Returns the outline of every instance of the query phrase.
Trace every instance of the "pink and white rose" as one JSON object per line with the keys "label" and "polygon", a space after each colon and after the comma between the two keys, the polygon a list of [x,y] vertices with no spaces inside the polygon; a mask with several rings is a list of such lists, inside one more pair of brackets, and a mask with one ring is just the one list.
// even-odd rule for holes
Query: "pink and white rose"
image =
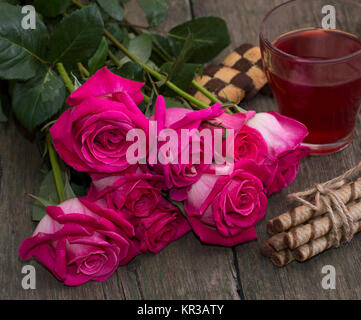
{"label": "pink and white rose", "polygon": [[263,166],[259,166],[252,160],[240,160],[235,165],[233,173],[228,176],[219,176],[207,173],[203,175],[200,180],[193,185],[188,194],[188,198],[185,202],[185,208],[188,219],[194,231],[204,243],[228,246],[233,246],[238,244],[256,239],[255,224],[265,215],[267,203],[267,198],[264,192],[263,180],[267,177],[268,173]]}
{"label": "pink and white rose", "polygon": [[266,164],[272,172],[269,180],[265,181],[266,188],[269,195],[280,191],[292,182],[295,178],[299,170],[300,160],[309,154],[310,148],[300,145],[308,134],[307,128],[301,123],[291,118],[286,117],[274,112],[258,113],[251,119],[246,124],[260,132],[267,144],[268,148],[268,157],[269,161]]}
{"label": "pink and white rose", "polygon": [[47,207],[47,214],[39,223],[32,237],[25,239],[19,248],[19,255],[21,259],[28,259],[34,257],[47,267],[57,279],[70,286],[80,285],[91,280],[98,281],[103,281],[113,274],[119,265],[125,265],[140,252],[137,242],[131,240],[135,234],[133,226],[127,221],[113,211],[105,208],[103,202],[92,203],[85,200],[76,198],[64,202],[60,205]]}
{"label": "pink and white rose", "polygon": [[234,144],[235,154],[235,161],[242,159],[252,159],[266,167],[269,172],[269,176],[264,182],[267,195],[280,191],[292,182],[295,178],[299,169],[300,160],[309,154],[309,148],[301,145],[304,139],[308,134],[307,128],[301,123],[291,118],[286,117],[274,112],[256,113],[250,110],[246,114],[222,115],[215,120],[226,128],[231,128],[235,129],[235,140]]}

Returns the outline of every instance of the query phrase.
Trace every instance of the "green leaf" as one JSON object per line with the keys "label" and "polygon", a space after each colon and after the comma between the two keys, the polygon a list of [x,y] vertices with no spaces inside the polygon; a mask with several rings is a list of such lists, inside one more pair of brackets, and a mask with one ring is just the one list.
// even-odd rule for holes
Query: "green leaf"
{"label": "green leaf", "polygon": [[61,12],[62,8],[62,0],[50,0],[52,1],[46,0],[35,0],[34,3],[36,10],[46,17],[55,17]]}
{"label": "green leaf", "polygon": [[64,186],[63,195],[64,201],[71,199],[76,198],[76,196],[73,190],[69,180],[69,176],[68,173],[65,173],[65,182]]}
{"label": "green leaf", "polygon": [[152,49],[152,41],[150,36],[146,34],[141,34],[143,35],[138,36],[131,40],[130,39],[129,47],[129,51],[140,60],[145,63],[148,61],[151,55]]}
{"label": "green leaf", "polygon": [[177,201],[173,200],[170,198],[168,193],[164,192],[162,192],[163,197],[178,208],[185,217],[187,217],[187,215],[184,207],[184,203],[182,202]]}
{"label": "green leaf", "polygon": [[49,68],[50,69],[44,70],[35,77],[24,83],[16,83],[13,94],[13,109],[18,119],[24,126],[26,128],[31,131],[37,126],[47,120],[60,110],[65,100],[65,87],[61,78]]}
{"label": "green leaf", "polygon": [[55,28],[49,43],[49,59],[54,62],[66,62],[73,63],[89,59],[94,54],[98,47],[103,35],[103,31],[104,27],[102,18],[99,11],[95,5],[90,5],[75,11],[60,22]]}
{"label": "green leaf", "polygon": [[174,78],[174,76],[180,72],[184,65],[186,61],[192,47],[193,40],[192,39],[190,34],[185,41],[184,45],[179,55],[176,59],[176,60],[172,65],[171,69],[170,67],[170,72],[168,69],[168,76],[169,80],[175,79]]}
{"label": "green leaf", "polygon": [[108,50],[108,43],[104,36],[101,41],[97,50],[93,56],[88,62],[89,71],[91,75],[93,74],[99,69],[103,67],[107,58]]}
{"label": "green leaf", "polygon": [[[145,63],[147,63],[151,55],[152,51],[152,42],[151,37],[147,34],[143,34],[136,37],[129,42],[129,46],[128,50],[136,57],[140,60]],[[130,61],[129,57],[125,57],[122,61],[124,63]]]}
{"label": "green leaf", "polygon": [[39,221],[45,216],[46,212],[44,206],[50,205],[54,205],[58,204],[58,198],[55,184],[52,171],[49,171],[45,176],[40,186],[39,192],[36,198],[40,199],[34,202],[32,209],[32,221]]}
{"label": "green leaf", "polygon": [[120,68],[115,68],[111,70],[111,71],[120,76],[131,80],[142,82],[144,81],[144,71],[142,67],[136,63],[132,61],[130,61],[126,63]]}
{"label": "green leaf", "polygon": [[193,46],[191,54],[188,60],[190,62],[203,64],[208,62],[214,58],[225,48],[229,45],[231,41],[226,23],[223,19],[216,17],[201,17],[182,24],[171,29],[168,35],[172,43],[174,57],[177,57],[181,52],[185,42],[190,35],[193,41]]}
{"label": "green leaf", "polygon": [[[116,23],[112,22],[114,23],[109,23],[106,25],[106,29],[107,29],[109,33],[111,33],[113,37],[114,37],[121,43],[127,47],[128,47],[129,41],[129,35],[127,29],[123,27],[121,27]],[[114,46],[114,44],[109,40],[110,45]]]}
{"label": "green leaf", "polygon": [[[40,221],[46,213],[45,208],[47,206],[53,206],[59,204],[56,186],[54,179],[53,171],[46,172],[46,174],[40,186],[39,192],[39,196],[29,195],[36,200],[33,205],[32,212],[32,217],[33,221]],[[62,175],[63,181],[65,181],[63,193],[64,201],[71,199],[76,198],[76,194],[74,192],[71,183],[70,185],[69,174],[66,172],[62,171]],[[80,189],[78,190],[84,191],[85,186],[80,186],[74,185]]]}
{"label": "green leaf", "polygon": [[139,5],[145,13],[148,21],[149,25],[154,27],[158,25],[163,21],[164,21],[167,16],[168,12],[168,0],[137,0],[137,1]]}
{"label": "green leaf", "polygon": [[0,6],[0,77],[6,79],[16,79],[27,80],[35,75],[40,65],[44,62],[43,58],[45,53],[47,38],[47,31],[45,26],[40,17],[36,15],[36,29],[22,29],[21,23],[24,16],[21,12],[21,7],[17,7],[1,1]]}
{"label": "green leaf", "polygon": [[55,203],[50,202],[47,200],[41,197],[36,196],[31,194],[29,194],[29,196],[41,203],[44,207],[56,205]]}
{"label": "green leaf", "polygon": [[122,21],[124,16],[124,9],[122,5],[120,4],[119,0],[97,0],[97,1],[100,6],[109,16],[118,21]]}
{"label": "green leaf", "polygon": [[182,102],[172,97],[164,97],[164,99],[166,103],[166,108],[181,108],[192,109]]}
{"label": "green leaf", "polygon": [[[162,63],[165,61],[169,61],[173,60],[173,56],[172,43],[168,38],[154,32],[149,33],[152,39],[154,46],[158,49],[157,53],[154,49],[152,53],[153,54],[157,54],[162,59],[161,62]],[[159,50],[160,54],[158,52]]]}
{"label": "green leaf", "polygon": [[[194,64],[184,63],[181,67],[176,73],[172,71],[176,66],[174,62],[168,62],[163,64],[160,70],[162,73],[166,73],[168,75],[174,75],[169,78],[170,82],[171,81],[181,89],[186,91],[189,87],[195,75],[202,66],[198,64]],[[176,95],[173,91],[168,88],[165,88],[164,95],[170,96],[174,96]]]}

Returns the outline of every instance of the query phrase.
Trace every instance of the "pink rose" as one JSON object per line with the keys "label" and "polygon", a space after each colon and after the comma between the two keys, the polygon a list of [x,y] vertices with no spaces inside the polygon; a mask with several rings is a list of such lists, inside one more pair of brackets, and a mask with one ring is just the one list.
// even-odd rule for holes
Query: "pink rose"
{"label": "pink rose", "polygon": [[150,251],[154,253],[158,252],[169,243],[178,239],[190,230],[187,220],[176,207],[163,198],[161,191],[163,180],[162,176],[142,173],[138,170],[136,174],[127,174],[123,176],[112,176],[98,180],[93,181],[87,199],[90,201],[99,201],[101,198],[107,205],[107,207],[117,212],[117,214],[131,223],[135,231],[135,237],[140,245],[139,247],[142,252]]}
{"label": "pink rose", "polygon": [[[235,162],[241,159],[252,159],[259,163],[263,161],[267,157],[268,148],[266,143],[261,134],[256,130],[246,125],[246,122],[253,118],[257,112],[254,111],[250,111],[243,113],[229,114],[225,113],[213,120],[214,125],[206,124],[203,126],[213,130],[217,128],[232,129],[234,130],[234,160]],[[224,157],[226,153],[226,140],[224,140],[222,149]]]}
{"label": "pink rose", "polygon": [[260,113],[256,114],[249,110],[246,114],[222,115],[214,121],[226,128],[231,128],[235,129],[235,140],[234,144],[235,152],[235,161],[242,159],[254,159],[258,164],[263,164],[269,172],[268,178],[264,182],[267,195],[280,191],[293,181],[298,172],[300,160],[309,154],[309,148],[300,145],[308,133],[307,128],[301,123],[291,118],[286,117],[274,112]]}
{"label": "pink rose", "polygon": [[157,253],[167,245],[172,242],[178,239],[190,231],[191,229],[186,218],[182,214],[179,209],[163,198],[162,198],[152,213],[148,217],[141,219],[136,232],[142,234],[147,251],[148,250],[153,253]]}
{"label": "pink rose", "polygon": [[227,246],[233,246],[240,243],[256,239],[255,225],[265,214],[267,203],[266,195],[264,194],[262,181],[266,179],[268,173],[263,167],[258,165],[253,160],[241,160],[236,162],[234,170],[232,174],[228,176],[217,176],[213,174],[204,174],[199,181],[194,184],[188,194],[188,198],[185,202],[185,208],[188,219],[194,231],[200,238],[205,243]]}
{"label": "pink rose", "polygon": [[90,97],[95,97],[103,99],[117,101],[119,93],[127,93],[132,100],[138,105],[142,102],[144,98],[141,89],[144,85],[143,83],[132,81],[121,77],[111,72],[105,67],[101,68],[81,86],[70,95],[66,102],[72,106],[77,106],[83,101]]}
{"label": "pink rose", "polygon": [[265,113],[258,113],[246,123],[249,126],[260,132],[267,144],[269,149],[269,155],[273,158],[278,158],[285,153],[295,149],[303,142],[304,138],[308,135],[308,131],[305,125],[291,118],[279,114],[275,112],[269,112]]}
{"label": "pink rose", "polygon": [[63,281],[66,285],[73,286],[80,285],[90,280],[103,281],[113,274],[119,265],[124,265],[140,252],[136,243],[130,240],[134,235],[134,229],[131,224],[111,210],[102,208],[103,202],[91,203],[82,199],[71,199],[57,206],[47,207],[47,214],[39,223],[32,237],[24,240],[19,249],[19,255],[21,259],[36,258],[48,268],[58,280]]}
{"label": "pink rose", "polygon": [[259,163],[263,163],[267,157],[268,153],[268,147],[265,141],[260,133],[256,130],[246,125],[245,125],[235,133],[234,144],[234,161],[236,162],[243,159],[252,159]]}
{"label": "pink rose", "polygon": [[127,160],[126,154],[128,147],[134,142],[126,141],[127,132],[135,127],[147,132],[149,123],[147,119],[127,93],[118,93],[118,101],[107,100],[91,97],[84,100],[77,106],[66,110],[51,128],[50,131],[55,149],[66,163],[78,171],[84,171],[90,173],[93,177],[97,174],[106,173],[120,173],[127,169],[131,166]]}
{"label": "pink rose", "polygon": [[252,110],[251,110],[244,113],[238,113],[232,114],[224,113],[216,118],[212,121],[213,123],[218,124],[225,128],[228,128],[233,129],[236,131],[241,130],[246,123],[246,122],[253,118],[255,116],[256,112]]}
{"label": "pink rose", "polygon": [[268,157],[269,161],[265,163],[269,168],[272,173],[269,178],[265,183],[268,195],[280,191],[292,182],[298,173],[300,160],[309,154],[310,148],[300,145],[308,134],[307,128],[301,123],[291,118],[286,117],[274,112],[258,113],[251,119],[246,124],[260,132],[267,144],[268,148]]}
{"label": "pink rose", "polygon": [[[167,189],[171,189],[170,194],[171,198],[178,201],[183,201],[186,197],[187,192],[192,184],[196,182],[202,174],[209,166],[209,164],[204,163],[203,150],[203,145],[201,142],[199,151],[192,152],[191,141],[201,141],[199,135],[195,130],[200,130],[203,121],[209,120],[221,115],[224,111],[219,103],[212,106],[210,108],[198,111],[194,111],[182,108],[172,108],[166,109],[163,97],[159,96],[156,102],[155,113],[151,120],[157,121],[158,134],[162,129],[172,129],[176,131],[179,139],[177,154],[172,155],[179,163],[172,163],[162,164],[158,162],[157,164],[151,164],[147,167],[152,171],[164,176],[164,182]],[[188,129],[190,133],[189,140],[184,146],[181,142],[181,129]],[[187,164],[182,161],[182,154],[189,151],[189,163]],[[198,164],[193,161],[197,156],[200,160]],[[158,150],[165,143],[161,142],[158,145]]]}
{"label": "pink rose", "polygon": [[265,183],[268,195],[278,192],[282,190],[292,182],[296,177],[299,170],[300,163],[301,159],[308,155],[310,151],[309,147],[299,145],[294,149],[281,155],[277,160],[272,161],[268,163],[269,169],[271,173],[270,177]]}
{"label": "pink rose", "polygon": [[162,177],[149,174],[138,173],[132,174],[128,174],[121,176],[112,176],[97,180],[93,180],[87,199],[95,201],[101,199],[105,200],[108,208],[110,208],[121,214],[129,220],[136,218],[146,217],[150,215],[157,206],[162,197],[161,190]]}

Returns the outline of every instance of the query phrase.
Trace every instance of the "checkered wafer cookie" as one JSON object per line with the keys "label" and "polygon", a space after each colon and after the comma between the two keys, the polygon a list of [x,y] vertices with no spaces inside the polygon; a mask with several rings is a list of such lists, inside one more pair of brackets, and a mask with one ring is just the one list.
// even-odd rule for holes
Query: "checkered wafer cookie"
{"label": "checkered wafer cookie", "polygon": [[[221,65],[210,65],[205,69],[202,77],[198,76],[194,79],[209,91],[216,95],[223,102],[229,101],[238,104],[244,99],[251,99],[258,91],[262,89],[267,82],[266,77],[262,69],[261,57],[259,48],[251,45],[246,44],[241,46],[228,55]],[[212,103],[205,95],[195,89],[191,89],[191,93],[198,99],[208,104]]]}
{"label": "checkered wafer cookie", "polygon": [[259,47],[249,44],[243,44],[232,52],[226,57],[222,63],[222,65],[233,68],[244,74],[251,79],[253,87],[246,91],[246,99],[250,99],[256,95],[267,83],[267,79],[263,69],[261,57],[261,52]]}
{"label": "checkered wafer cookie", "polygon": [[[198,76],[194,79],[203,86],[209,91],[216,95],[221,101],[225,102],[230,101],[238,104],[240,102],[245,98],[247,90],[250,90],[252,87],[252,81],[244,74],[235,69],[219,65],[209,65],[204,71],[202,77]],[[198,91],[193,90],[192,94],[198,99],[208,104],[211,102],[208,98]]]}

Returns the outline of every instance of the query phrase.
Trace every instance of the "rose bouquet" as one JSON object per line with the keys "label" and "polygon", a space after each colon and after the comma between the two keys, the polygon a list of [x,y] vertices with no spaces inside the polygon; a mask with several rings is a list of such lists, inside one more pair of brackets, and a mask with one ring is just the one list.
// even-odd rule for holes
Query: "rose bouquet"
{"label": "rose bouquet", "polygon": [[[142,100],[141,88],[143,84],[122,78],[103,68],[69,96],[67,103],[73,107],[66,110],[49,129],[55,149],[65,163],[76,170],[88,173],[93,179],[88,193],[85,197],[70,199],[56,206],[46,206],[47,215],[41,220],[32,237],[25,240],[19,248],[19,256],[24,259],[35,257],[47,267],[60,280],[69,285],[78,285],[90,280],[103,280],[110,276],[118,267],[127,263],[137,255],[148,251],[155,253],[191,230],[205,243],[226,246],[233,246],[256,238],[255,225],[266,214],[267,196],[282,189],[292,181],[297,173],[300,159],[308,153],[308,149],[299,145],[307,134],[307,129],[297,121],[272,113],[257,113],[253,111],[228,115],[219,103],[203,110],[195,111],[182,108],[167,108],[163,97],[159,95],[156,101],[154,115],[148,118],[137,108]],[[201,128],[208,129],[213,138],[218,130],[233,129],[234,163],[230,172],[226,161],[227,174],[219,174],[219,165],[214,160],[216,149],[211,147],[210,163],[200,156],[206,153],[205,141],[200,136]],[[173,132],[177,142],[183,134],[176,134],[185,129],[193,133],[175,148],[167,143],[163,132]],[[136,161],[128,155],[135,143],[146,147],[144,155],[136,148]],[[154,123],[158,125],[154,133],[158,136],[153,150],[148,144]],[[130,142],[129,133],[136,129],[144,134],[137,136],[138,142]],[[194,140],[198,142],[198,149],[195,153],[193,148],[184,148]],[[186,151],[188,159],[195,160],[182,163]],[[226,138],[221,138],[223,143],[230,143]]]}
{"label": "rose bouquet", "polygon": [[[265,215],[268,196],[283,189],[296,177],[301,158],[308,154],[308,149],[300,145],[308,131],[302,124],[273,112],[263,113],[243,110],[231,101],[222,102],[194,79],[202,73],[202,68],[231,43],[226,22],[217,17],[203,17],[186,22],[160,33],[156,27],[167,17],[168,0],[136,0],[146,15],[149,26],[135,26],[125,19],[123,2],[94,0],[89,2],[36,0],[33,6],[20,7],[21,0],[0,2],[0,19],[2,23],[0,42],[0,121],[12,120],[13,115],[37,143],[43,155],[43,170],[45,175],[33,205],[32,217],[38,224],[32,236],[21,242],[18,255],[23,259],[36,258],[50,270],[56,278],[68,285],[75,286],[91,280],[103,281],[136,256],[148,252],[155,253],[192,230],[204,243],[225,246],[233,246],[256,238],[255,225]],[[188,93],[191,86],[210,100],[211,106]]]}

